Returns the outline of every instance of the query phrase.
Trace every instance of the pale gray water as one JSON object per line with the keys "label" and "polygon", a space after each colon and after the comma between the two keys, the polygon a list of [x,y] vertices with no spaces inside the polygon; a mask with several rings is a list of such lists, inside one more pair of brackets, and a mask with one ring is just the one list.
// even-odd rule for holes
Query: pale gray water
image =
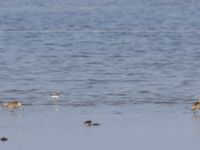
{"label": "pale gray water", "polygon": [[[20,130],[32,128],[37,129],[41,127],[55,129],[73,126],[66,124],[67,115],[76,117],[74,124],[82,122],[88,114],[109,115],[113,114],[123,118],[123,114],[136,116],[135,121],[142,119],[137,125],[147,125],[151,119],[153,123],[162,123],[153,117],[156,113],[161,118],[166,115],[169,121],[172,115],[176,118],[186,114],[180,122],[185,123],[188,118],[191,128],[190,105],[199,98],[200,76],[200,63],[199,59],[200,53],[200,11],[200,2],[192,0],[120,0],[18,0],[0,0],[0,7],[0,98],[2,102],[13,99],[19,99],[25,104],[24,108],[12,113],[1,108],[0,128],[7,130],[16,130]],[[55,90],[60,90],[64,92],[59,102],[53,102],[48,93]],[[110,120],[105,120],[108,125]],[[171,119],[172,123],[177,119]],[[191,145],[197,146],[191,142]]]}

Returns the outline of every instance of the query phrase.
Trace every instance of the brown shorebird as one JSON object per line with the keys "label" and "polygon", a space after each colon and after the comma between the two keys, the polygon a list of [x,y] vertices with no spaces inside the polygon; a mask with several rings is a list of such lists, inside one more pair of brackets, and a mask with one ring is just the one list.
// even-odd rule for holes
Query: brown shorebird
{"label": "brown shorebird", "polygon": [[51,93],[50,94],[50,95],[53,99],[58,100],[59,100],[60,96],[63,92],[61,91],[56,91]]}
{"label": "brown shorebird", "polygon": [[93,121],[92,120],[88,120],[83,123],[87,126],[99,126],[101,124],[97,123],[93,123]]}
{"label": "brown shorebird", "polygon": [[192,111],[195,113],[193,114],[198,114],[198,110],[200,109],[200,99],[192,105]]}
{"label": "brown shorebird", "polygon": [[16,101],[13,101],[7,102],[2,105],[4,108],[10,109],[14,109],[18,108],[22,106],[22,103],[18,101],[14,100]]}

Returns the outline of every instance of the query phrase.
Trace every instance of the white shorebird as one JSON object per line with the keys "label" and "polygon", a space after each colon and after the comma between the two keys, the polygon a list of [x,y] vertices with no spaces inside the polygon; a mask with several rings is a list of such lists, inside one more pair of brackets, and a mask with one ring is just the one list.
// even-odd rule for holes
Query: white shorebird
{"label": "white shorebird", "polygon": [[2,105],[4,108],[10,109],[14,109],[18,108],[22,106],[22,102],[20,102],[16,100],[8,102],[7,102]]}
{"label": "white shorebird", "polygon": [[61,91],[54,91],[56,92],[52,92],[50,95],[53,99],[58,100],[59,100],[60,96],[63,92]]}
{"label": "white shorebird", "polygon": [[198,115],[198,111],[200,108],[200,99],[192,105],[192,110],[194,113],[195,115],[197,113]]}

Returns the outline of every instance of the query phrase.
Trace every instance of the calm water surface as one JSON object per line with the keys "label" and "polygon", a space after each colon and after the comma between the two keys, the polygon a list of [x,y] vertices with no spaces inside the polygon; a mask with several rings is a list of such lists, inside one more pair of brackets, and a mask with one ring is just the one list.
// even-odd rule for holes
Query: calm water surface
{"label": "calm water surface", "polygon": [[64,92],[58,105],[63,105],[67,107],[84,107],[88,109],[91,107],[99,108],[110,107],[117,107],[124,108],[132,106],[144,104],[182,105],[181,111],[185,111],[185,105],[190,104],[199,97],[200,78],[200,63],[199,59],[200,53],[200,23],[199,16],[200,2],[193,0],[172,0],[168,1],[160,0],[135,0],[131,1],[127,0],[79,0],[75,1],[71,0],[43,0],[13,0],[9,1],[3,0],[0,3],[0,81],[1,88],[0,93],[1,99],[4,101],[9,100],[14,98],[22,100],[27,106],[41,106],[55,105],[47,94],[54,90],[61,90]]}

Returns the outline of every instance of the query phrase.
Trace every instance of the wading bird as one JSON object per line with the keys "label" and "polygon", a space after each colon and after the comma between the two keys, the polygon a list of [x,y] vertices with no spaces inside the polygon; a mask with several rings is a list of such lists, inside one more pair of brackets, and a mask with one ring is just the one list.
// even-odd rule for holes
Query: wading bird
{"label": "wading bird", "polygon": [[51,98],[56,99],[54,100],[59,100],[60,96],[63,92],[61,91],[56,91],[51,93],[50,94]]}
{"label": "wading bird", "polygon": [[200,99],[192,105],[192,110],[196,116],[197,113],[198,115],[198,111],[200,108]]}
{"label": "wading bird", "polygon": [[2,105],[4,108],[10,109],[14,109],[18,108],[22,106],[22,102],[16,101],[17,100],[13,101],[7,102]]}

